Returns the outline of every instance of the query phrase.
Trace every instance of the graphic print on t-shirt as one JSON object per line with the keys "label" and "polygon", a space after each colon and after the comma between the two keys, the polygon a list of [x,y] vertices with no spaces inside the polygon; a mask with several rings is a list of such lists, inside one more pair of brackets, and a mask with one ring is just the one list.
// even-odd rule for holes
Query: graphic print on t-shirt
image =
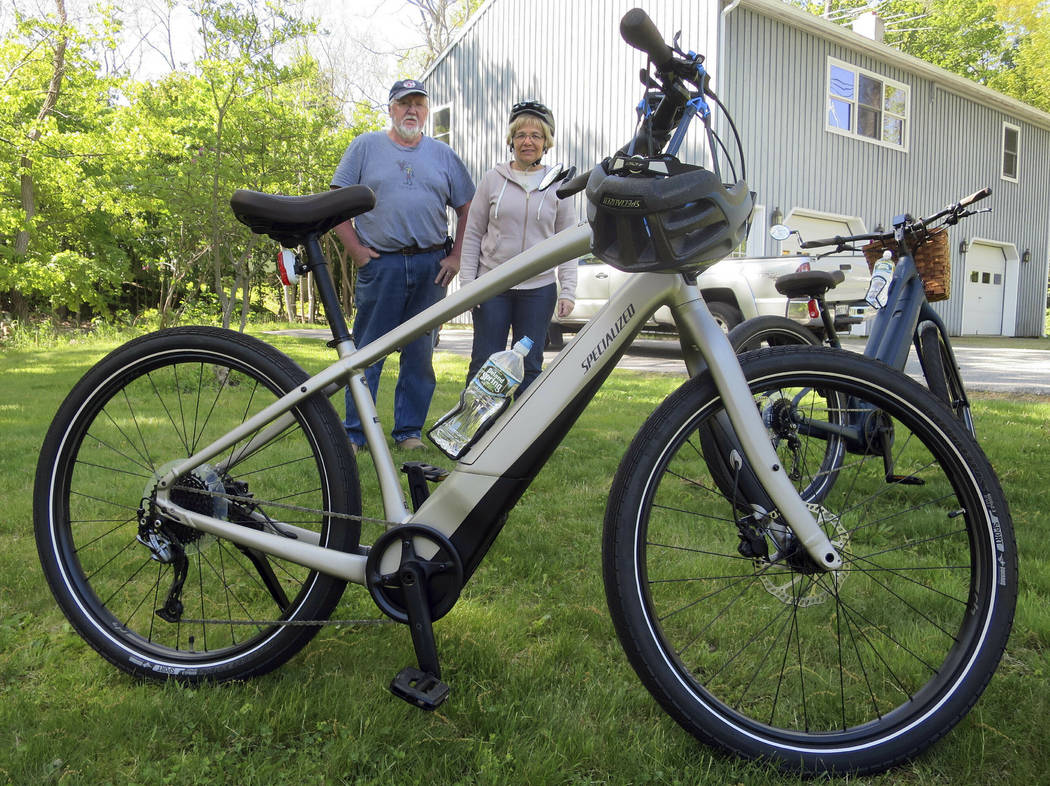
{"label": "graphic print on t-shirt", "polygon": [[405,178],[402,184],[409,186],[414,186],[413,173],[413,167],[408,161],[402,160],[398,160],[398,165]]}

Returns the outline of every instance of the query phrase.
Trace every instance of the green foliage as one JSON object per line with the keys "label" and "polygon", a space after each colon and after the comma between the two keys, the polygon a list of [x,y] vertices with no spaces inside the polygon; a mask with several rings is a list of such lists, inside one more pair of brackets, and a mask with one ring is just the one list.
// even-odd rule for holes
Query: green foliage
{"label": "green foliage", "polygon": [[[90,315],[125,309],[137,314],[153,307],[162,325],[196,300],[205,281],[218,298],[214,316],[230,317],[245,291],[249,294],[272,276],[274,244],[251,235],[233,216],[227,201],[236,188],[298,194],[325,190],[340,155],[355,135],[378,126],[377,116],[366,107],[351,107],[350,120],[327,89],[317,62],[305,55],[304,38],[314,26],[287,12],[287,5],[252,1],[185,0],[203,34],[204,54],[189,70],[173,72],[153,83],[106,75],[101,59],[111,47],[118,26],[107,16],[98,29],[75,30],[43,16],[23,19],[0,41],[0,310],[13,309],[24,319],[30,311],[61,308]],[[67,40],[57,104],[43,119],[37,119],[54,72],[54,53],[63,35]],[[19,182],[22,171],[30,171],[35,187],[35,216],[27,223]],[[21,254],[13,240],[20,230],[28,230],[28,249]]]}
{"label": "green foliage", "polygon": [[[506,526],[452,611],[435,626],[443,670],[453,693],[437,713],[423,713],[392,697],[385,686],[413,657],[408,630],[399,624],[326,627],[297,657],[271,675],[243,683],[192,688],[140,683],[118,672],[78,638],[60,614],[43,581],[33,540],[30,492],[39,444],[60,401],[85,370],[129,335],[0,352],[0,373],[8,394],[0,405],[0,496],[7,505],[0,529],[0,782],[18,784],[461,784],[738,784],[742,786],[799,786],[800,780],[713,751],[686,734],[653,702],[625,660],[606,611],[601,579],[600,548],[603,509],[616,464],[647,413],[678,383],[674,377],[615,371],[511,514]],[[974,396],[977,430],[1009,498],[1021,555],[1022,585],[1015,627],[1004,661],[974,710],[918,760],[880,776],[819,779],[821,786],[931,786],[992,783],[1015,786],[1043,783],[1050,726],[1040,721],[1050,710],[1050,561],[1043,546],[1050,493],[1044,470],[1050,462],[1050,401]],[[467,360],[440,350],[435,354],[439,389],[431,417],[452,406],[462,388]],[[322,341],[265,336],[313,372],[336,358]],[[334,616],[343,619],[372,604],[362,587],[349,586]],[[393,384],[383,384],[380,412],[390,412]],[[369,457],[360,457],[364,482],[376,484]],[[423,456],[444,465],[433,448]]]}
{"label": "green foliage", "polygon": [[1044,0],[995,0],[999,17],[1010,32],[1013,45],[1010,54],[1011,68],[998,75],[992,85],[1050,113],[1050,4]]}
{"label": "green foliage", "polygon": [[875,10],[886,22],[885,42],[906,53],[986,85],[1050,112],[1050,5],[1044,0],[829,0],[823,3],[806,0],[788,0],[811,12],[847,25],[865,9]]}

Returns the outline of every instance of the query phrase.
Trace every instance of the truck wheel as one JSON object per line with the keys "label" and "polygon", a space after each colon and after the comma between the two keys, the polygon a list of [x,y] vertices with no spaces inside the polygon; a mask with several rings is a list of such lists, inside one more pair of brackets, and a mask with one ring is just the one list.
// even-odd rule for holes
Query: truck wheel
{"label": "truck wheel", "polygon": [[546,348],[554,350],[560,350],[564,345],[564,338],[561,326],[553,322],[548,325]]}
{"label": "truck wheel", "polygon": [[708,308],[724,332],[727,333],[743,321],[742,313],[734,306],[724,302],[718,301],[707,303]]}

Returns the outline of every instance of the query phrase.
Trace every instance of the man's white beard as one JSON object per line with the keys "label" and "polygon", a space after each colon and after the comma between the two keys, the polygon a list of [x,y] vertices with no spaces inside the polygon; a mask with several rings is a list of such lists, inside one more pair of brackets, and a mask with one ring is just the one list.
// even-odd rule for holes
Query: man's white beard
{"label": "man's white beard", "polygon": [[392,127],[395,133],[403,140],[407,142],[413,142],[421,136],[421,131],[419,127],[407,127],[407,126],[394,123]]}

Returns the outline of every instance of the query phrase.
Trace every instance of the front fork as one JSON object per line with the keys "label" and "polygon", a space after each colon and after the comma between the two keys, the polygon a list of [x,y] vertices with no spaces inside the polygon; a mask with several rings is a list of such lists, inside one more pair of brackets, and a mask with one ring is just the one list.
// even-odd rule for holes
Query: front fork
{"label": "front fork", "polygon": [[729,417],[745,458],[783,518],[817,565],[826,570],[836,570],[842,567],[841,557],[796,490],[772,446],[765,425],[749,391],[749,386],[731,344],[703,301],[693,279],[684,278],[677,301],[672,308],[688,370],[694,376],[702,367],[701,360],[706,363]]}

